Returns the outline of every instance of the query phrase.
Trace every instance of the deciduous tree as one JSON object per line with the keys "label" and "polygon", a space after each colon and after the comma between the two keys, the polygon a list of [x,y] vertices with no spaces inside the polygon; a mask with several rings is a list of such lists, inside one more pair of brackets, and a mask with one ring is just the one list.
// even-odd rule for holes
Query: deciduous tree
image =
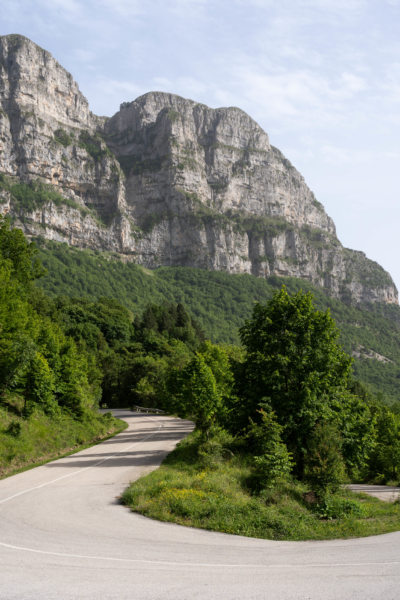
{"label": "deciduous tree", "polygon": [[255,305],[252,316],[239,331],[247,352],[239,380],[240,395],[244,400],[242,407],[243,426],[248,416],[257,419],[259,405],[264,405],[274,411],[280,424],[284,426],[283,438],[295,458],[299,476],[303,471],[303,460],[308,438],[318,419],[329,419],[332,413],[331,403],[334,394],[345,388],[349,374],[352,360],[343,350],[338,342],[339,332],[329,312],[321,312],[314,308],[311,294],[300,291],[291,297],[283,286],[266,305]]}

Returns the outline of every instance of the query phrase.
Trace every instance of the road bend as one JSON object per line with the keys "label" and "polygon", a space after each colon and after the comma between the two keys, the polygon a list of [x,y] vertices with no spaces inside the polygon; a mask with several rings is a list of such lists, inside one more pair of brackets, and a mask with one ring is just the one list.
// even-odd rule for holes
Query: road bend
{"label": "road bend", "polygon": [[129,423],[128,429],[113,438],[75,454],[0,481],[0,600],[83,600],[87,599],[150,600],[212,599],[313,600],[397,600],[400,596],[400,533],[357,539],[314,542],[276,542],[215,533],[154,521],[135,514],[118,503],[118,497],[129,483],[158,466],[164,457],[193,428],[190,422],[162,415],[146,415],[122,411],[113,411]]}

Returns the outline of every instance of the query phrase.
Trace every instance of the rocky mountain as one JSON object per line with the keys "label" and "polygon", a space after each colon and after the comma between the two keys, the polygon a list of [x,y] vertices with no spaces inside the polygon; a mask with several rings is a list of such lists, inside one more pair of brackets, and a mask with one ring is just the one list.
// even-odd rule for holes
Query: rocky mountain
{"label": "rocky mountain", "polygon": [[215,109],[168,93],[151,92],[129,103],[124,103],[112,118],[98,117],[90,112],[87,101],[72,78],[50,54],[22,35],[0,36],[0,212],[9,214],[27,234],[65,242],[73,246],[113,251],[149,268],[163,265],[196,267],[265,277],[273,274],[307,279],[336,297],[361,302],[397,303],[397,291],[389,274],[362,253],[344,248],[337,238],[334,224],[307,186],[303,178],[279,150],[271,146],[267,135],[254,120],[238,108]]}

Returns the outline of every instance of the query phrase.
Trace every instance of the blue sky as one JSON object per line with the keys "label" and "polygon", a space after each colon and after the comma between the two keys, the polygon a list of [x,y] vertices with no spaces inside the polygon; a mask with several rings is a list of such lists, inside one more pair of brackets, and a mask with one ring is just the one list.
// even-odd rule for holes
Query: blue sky
{"label": "blue sky", "polygon": [[400,172],[400,0],[124,0],[1,0],[0,33],[22,33],[51,52],[74,77],[96,114],[112,115],[123,101],[129,101],[150,90],[170,91],[212,106],[238,106],[248,112],[268,132],[272,144],[279,147],[304,176],[306,181],[336,223],[339,238],[345,246],[361,250],[388,270],[400,288],[399,234],[400,218],[399,186]]}

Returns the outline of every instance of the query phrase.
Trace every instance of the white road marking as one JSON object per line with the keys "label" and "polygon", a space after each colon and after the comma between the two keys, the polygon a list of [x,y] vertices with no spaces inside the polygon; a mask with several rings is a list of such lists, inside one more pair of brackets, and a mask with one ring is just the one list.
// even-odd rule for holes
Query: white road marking
{"label": "white road marking", "polygon": [[270,569],[275,568],[284,569],[303,568],[319,568],[352,567],[379,566],[390,566],[399,565],[400,561],[374,562],[342,563],[335,563],[281,564],[243,564],[237,563],[233,564],[215,563],[197,563],[173,561],[163,561],[117,557],[102,556],[94,555],[86,555],[48,551],[19,546],[0,542],[0,546],[10,549],[45,555],[55,556],[65,558],[70,558],[119,562],[143,564],[152,564],[160,566],[164,565],[166,566],[218,568],[266,568]]}
{"label": "white road marking", "polygon": [[157,428],[157,430],[140,439],[135,441],[129,446],[105,458],[90,466],[83,468],[77,470],[44,483],[24,490],[5,498],[0,500],[0,504],[3,504],[15,498],[28,493],[45,487],[59,481],[73,476],[94,468],[110,459],[115,457],[118,455],[127,451],[135,445],[152,437],[157,433],[160,428],[165,426],[161,423]]}

